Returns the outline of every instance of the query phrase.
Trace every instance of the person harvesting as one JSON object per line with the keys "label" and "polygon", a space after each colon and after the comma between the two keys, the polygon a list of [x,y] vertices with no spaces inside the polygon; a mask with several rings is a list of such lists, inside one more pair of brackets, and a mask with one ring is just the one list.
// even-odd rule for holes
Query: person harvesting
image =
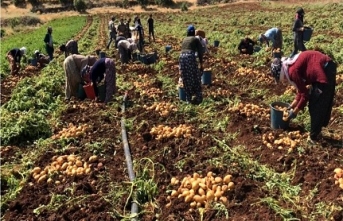
{"label": "person harvesting", "polygon": [[[201,75],[200,70],[203,70],[203,52],[202,45],[199,39],[195,37],[195,27],[191,24],[187,29],[187,37],[183,38],[181,49],[181,53],[179,59],[179,68],[186,95],[186,102],[194,104],[200,104],[203,99],[202,95],[201,82]],[[200,64],[200,69],[199,71],[195,53],[197,52]],[[195,99],[192,98],[195,94]]]}
{"label": "person harvesting", "polygon": [[[296,117],[300,110],[303,110],[307,103],[309,101],[310,124],[311,122],[310,135],[307,142],[312,145],[316,144],[320,136],[322,128],[328,125],[331,115],[335,90],[337,67],[336,65],[330,57],[318,51],[305,51],[296,55],[292,58],[275,58],[271,65],[271,72],[277,83],[287,81],[297,89],[297,94],[295,98],[288,108],[289,110],[288,117],[284,120],[288,121]],[[310,90],[306,86],[311,85]]]}

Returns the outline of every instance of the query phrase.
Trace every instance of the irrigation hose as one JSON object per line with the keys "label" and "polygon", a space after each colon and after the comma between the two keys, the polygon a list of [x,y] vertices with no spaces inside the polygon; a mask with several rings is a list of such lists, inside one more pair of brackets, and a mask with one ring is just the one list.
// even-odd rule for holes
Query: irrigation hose
{"label": "irrigation hose", "polygon": [[[135,175],[133,169],[133,165],[130,151],[125,124],[125,120],[124,115],[121,120],[121,127],[123,144],[125,157],[128,170],[129,178],[131,182],[133,182],[135,178]],[[131,205],[131,217],[130,215],[132,221],[137,221],[138,215],[138,205],[137,203],[133,201]],[[123,99],[122,109],[122,113],[126,112],[125,111],[126,102],[127,98],[127,92],[126,92]]]}

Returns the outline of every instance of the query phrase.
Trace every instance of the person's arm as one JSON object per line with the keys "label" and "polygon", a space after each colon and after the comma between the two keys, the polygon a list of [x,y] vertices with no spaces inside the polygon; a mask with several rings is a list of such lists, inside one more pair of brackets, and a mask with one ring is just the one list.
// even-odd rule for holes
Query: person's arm
{"label": "person's arm", "polygon": [[197,38],[195,38],[196,46],[198,54],[200,65],[200,69],[203,69],[203,54],[202,47],[203,47],[199,39]]}
{"label": "person's arm", "polygon": [[296,71],[294,71],[291,75],[291,80],[296,84],[297,88],[297,94],[294,100],[291,105],[292,108],[294,108],[294,113],[296,113],[296,114],[301,110],[303,110],[307,103],[309,99],[309,93],[305,83],[298,72]]}
{"label": "person's arm", "polygon": [[294,24],[293,27],[292,31],[295,32],[303,31],[304,29],[302,22],[298,19],[297,19]]}

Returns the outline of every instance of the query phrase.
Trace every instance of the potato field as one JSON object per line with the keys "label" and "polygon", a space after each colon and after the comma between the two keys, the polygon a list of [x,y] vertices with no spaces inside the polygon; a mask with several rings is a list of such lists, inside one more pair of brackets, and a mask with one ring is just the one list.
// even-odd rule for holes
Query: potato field
{"label": "potato field", "polygon": [[[137,61],[126,65],[121,65],[116,49],[105,50],[108,40],[108,22],[113,14],[83,15],[54,20],[21,36],[8,36],[2,39],[1,66],[1,220],[10,221],[28,220],[47,221],[97,221],[131,220],[152,221],[220,221],[224,220],[241,221],[297,220],[302,221],[343,221],[343,7],[343,3],[310,4],[305,7],[305,24],[314,28],[313,37],[305,44],[308,49],[319,50],[333,57],[338,65],[334,103],[330,122],[318,146],[308,146],[306,142],[310,127],[310,119],[307,106],[290,124],[289,130],[272,130],[270,116],[270,104],[276,101],[291,102],[296,94],[295,88],[288,85],[276,85],[270,74],[271,52],[263,49],[250,56],[239,55],[237,48],[239,41],[247,35],[256,40],[258,35],[273,27],[281,27],[284,39],[284,54],[288,56],[293,49],[293,34],[291,30],[297,5],[270,1],[234,3],[191,11],[170,13],[154,13],[156,42],[149,43],[146,36],[146,52],[157,52],[158,58],[155,64],[145,65]],[[97,49],[103,50],[116,62],[117,88],[113,104],[107,105],[87,99],[80,101],[75,98],[68,102],[64,101],[64,72],[62,66],[65,55],[58,51],[58,45],[72,38],[78,40],[80,53],[84,55],[94,54]],[[209,53],[205,55],[204,69],[212,71],[212,85],[202,85],[204,100],[200,105],[187,104],[178,98],[179,63],[180,46],[189,24],[205,31],[210,43]],[[43,39],[47,25],[54,28],[55,58],[46,68],[24,66],[19,76],[10,76],[5,55],[12,47],[27,46],[30,55],[37,49],[44,51]],[[124,148],[122,125],[126,128],[133,167],[134,181],[130,180]],[[150,12],[139,14],[147,36],[146,21]],[[115,14],[118,19],[120,15],[133,18],[134,14]],[[212,46],[215,39],[220,41],[219,47]],[[171,51],[165,52],[165,45],[172,45]],[[131,213],[133,205],[138,207],[137,213]]]}

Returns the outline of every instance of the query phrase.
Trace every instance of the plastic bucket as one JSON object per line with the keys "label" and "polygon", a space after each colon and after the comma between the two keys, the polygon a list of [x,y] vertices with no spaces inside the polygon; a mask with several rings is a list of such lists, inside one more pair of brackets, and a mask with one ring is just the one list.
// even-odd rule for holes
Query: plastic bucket
{"label": "plastic bucket", "polygon": [[214,43],[214,47],[218,47],[220,42],[217,40],[215,40]]}
{"label": "plastic bucket", "polygon": [[154,53],[150,53],[152,54],[148,54],[147,57],[147,64],[152,64],[156,62],[156,54]]}
{"label": "plastic bucket", "polygon": [[212,73],[209,69],[208,71],[203,71],[202,78],[201,77],[202,84],[206,85],[210,85],[211,83]]}
{"label": "plastic bucket", "polygon": [[37,66],[38,64],[37,59],[32,59],[31,62],[32,67],[33,66]]}
{"label": "plastic bucket", "polygon": [[172,48],[172,46],[168,45],[164,47],[166,48],[165,49],[166,53],[169,52]]}
{"label": "plastic bucket", "polygon": [[148,60],[146,55],[140,54],[138,55],[139,61],[140,61],[145,64],[148,64]]}
{"label": "plastic bucket", "polygon": [[106,97],[106,85],[104,84],[98,87],[98,89],[99,101],[104,102]]}
{"label": "plastic bucket", "polygon": [[92,85],[90,84],[85,85],[83,87],[85,92],[87,96],[87,98],[91,99],[95,99],[96,98],[94,89]]}
{"label": "plastic bucket", "polygon": [[179,95],[179,99],[183,101],[186,101],[186,96],[185,89],[181,87],[179,87],[178,90]]}
{"label": "plastic bucket", "polygon": [[100,58],[105,58],[106,57],[106,53],[104,52],[100,52],[99,55]]}
{"label": "plastic bucket", "polygon": [[304,27],[303,36],[303,41],[309,41],[311,38],[313,31],[314,30],[310,27]]}
{"label": "plastic bucket", "polygon": [[274,102],[270,105],[271,109],[271,128],[274,129],[287,129],[289,126],[289,121],[285,121],[281,118],[283,118],[283,111],[276,109],[275,106],[284,107],[289,107],[289,105],[288,103],[280,102]]}
{"label": "plastic bucket", "polygon": [[77,97],[81,100],[84,100],[87,96],[84,89],[82,84],[80,82],[78,89]]}

